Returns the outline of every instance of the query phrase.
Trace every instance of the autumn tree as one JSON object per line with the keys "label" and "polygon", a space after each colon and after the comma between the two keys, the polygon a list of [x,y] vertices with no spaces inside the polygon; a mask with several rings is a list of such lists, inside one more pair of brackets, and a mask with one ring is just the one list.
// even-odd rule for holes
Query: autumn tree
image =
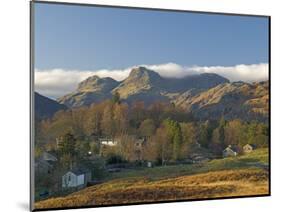
{"label": "autumn tree", "polygon": [[132,161],[136,160],[135,145],[135,140],[130,136],[126,134],[122,134],[124,135],[121,135],[118,141],[117,146],[117,151],[119,155],[127,161]]}
{"label": "autumn tree", "polygon": [[245,139],[244,134],[243,126],[240,120],[236,119],[237,120],[230,121],[226,124],[224,132],[225,137],[224,142],[225,145],[237,145],[242,144],[244,139]]}
{"label": "autumn tree", "polygon": [[103,111],[103,109],[102,104],[94,104],[90,106],[87,113],[87,118],[85,122],[85,133],[87,136],[96,135],[101,135],[102,132],[101,127],[101,122]]}
{"label": "autumn tree", "polygon": [[142,101],[134,101],[131,106],[130,113],[130,118],[129,116],[130,124],[134,129],[135,129],[139,128],[140,124],[144,119],[146,115],[144,102]]}
{"label": "autumn tree", "polygon": [[190,153],[192,152],[192,148],[195,147],[198,139],[198,130],[196,124],[192,122],[188,123],[182,123],[180,124],[182,135],[182,142],[181,153],[181,157],[185,157]]}
{"label": "autumn tree", "polygon": [[101,127],[103,134],[110,137],[114,137],[115,131],[115,127],[113,119],[113,104],[111,102],[107,102],[107,103],[104,108],[101,121]]}
{"label": "autumn tree", "polygon": [[151,119],[145,119],[141,124],[138,130],[139,131],[139,135],[147,138],[148,137],[152,136],[154,134],[155,130],[155,125],[153,120]]}
{"label": "autumn tree", "polygon": [[54,115],[52,119],[50,119],[42,120],[40,124],[40,133],[41,139],[40,137],[41,142],[45,144],[45,148],[48,144],[48,146],[53,146],[50,148],[55,148],[56,144],[56,139],[60,136],[69,132],[73,132],[72,129],[72,121],[71,112],[67,111],[59,111]]}
{"label": "autumn tree", "polygon": [[159,126],[161,123],[163,119],[164,121],[165,117],[164,112],[165,104],[163,102],[157,101],[153,103],[148,107],[148,111],[150,118],[154,120],[155,125]]}
{"label": "autumn tree", "polygon": [[58,143],[58,149],[61,161],[63,166],[67,168],[72,168],[75,160],[76,154],[75,148],[76,144],[76,140],[73,135],[74,134],[69,133],[65,133],[60,139]]}
{"label": "autumn tree", "polygon": [[111,121],[115,122],[111,124],[114,125],[115,134],[120,135],[127,133],[129,125],[128,122],[128,105],[123,103],[121,104],[115,104],[114,107],[113,116],[113,120]]}
{"label": "autumn tree", "polygon": [[171,142],[168,138],[168,136],[166,126],[163,125],[157,129],[155,135],[153,136],[149,139],[145,148],[145,158],[148,160],[159,162],[162,166],[172,159],[173,155],[173,146]]}
{"label": "autumn tree", "polygon": [[80,107],[82,108],[76,108],[71,110],[72,124],[72,131],[74,135],[75,133],[76,138],[83,139],[85,138],[86,133],[87,115],[87,110],[89,110],[85,107]]}

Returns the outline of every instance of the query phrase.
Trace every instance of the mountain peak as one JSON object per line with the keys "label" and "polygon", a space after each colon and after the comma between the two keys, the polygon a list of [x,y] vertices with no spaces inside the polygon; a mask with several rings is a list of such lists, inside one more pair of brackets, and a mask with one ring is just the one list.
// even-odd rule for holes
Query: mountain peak
{"label": "mountain peak", "polygon": [[137,80],[141,79],[146,81],[146,80],[150,81],[151,80],[157,80],[161,78],[161,76],[156,72],[146,68],[147,67],[140,66],[139,67],[133,68],[130,73],[127,79],[125,80]]}
{"label": "mountain peak", "polygon": [[62,97],[58,98],[58,102],[66,105],[70,107],[78,107],[87,105],[91,105],[94,102],[99,102],[104,100],[105,99],[111,98],[111,94],[110,93],[115,87],[119,85],[119,82],[109,77],[102,78],[95,75],[86,79],[78,84],[78,88],[73,92]]}
{"label": "mountain peak", "polygon": [[95,75],[90,77],[89,77],[83,81],[78,84],[78,90],[100,90],[104,87],[111,87],[108,89],[111,89],[119,83],[113,79],[108,77],[104,78],[100,78],[99,76]]}

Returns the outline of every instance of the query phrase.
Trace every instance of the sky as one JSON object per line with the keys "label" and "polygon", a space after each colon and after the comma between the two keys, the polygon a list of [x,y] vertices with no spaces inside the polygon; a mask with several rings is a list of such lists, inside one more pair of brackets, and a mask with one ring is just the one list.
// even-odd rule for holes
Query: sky
{"label": "sky", "polygon": [[268,19],[263,17],[232,16],[183,12],[171,12],[150,10],[92,7],[35,3],[35,89],[45,95],[54,98],[58,97],[74,90],[79,82],[92,75],[109,76],[117,80],[121,80],[128,76],[131,68],[139,65],[143,65],[152,68],[164,77],[181,77],[191,74],[210,72],[218,73],[234,81],[240,80],[247,81],[258,81],[268,78]]}

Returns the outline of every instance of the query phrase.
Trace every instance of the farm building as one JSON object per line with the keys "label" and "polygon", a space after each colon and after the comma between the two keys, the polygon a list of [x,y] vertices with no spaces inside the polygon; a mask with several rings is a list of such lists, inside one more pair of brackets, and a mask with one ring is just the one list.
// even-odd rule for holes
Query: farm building
{"label": "farm building", "polygon": [[252,144],[245,144],[247,145],[243,146],[243,152],[247,153],[251,152],[256,149],[256,145]]}
{"label": "farm building", "polygon": [[69,171],[64,175],[62,177],[62,187],[65,188],[82,188],[86,186],[89,181],[90,183],[91,179],[91,173],[89,170],[85,169],[74,169]]}
{"label": "farm building", "polygon": [[236,156],[238,155],[240,151],[238,147],[236,146],[229,145],[228,147],[224,149],[222,153],[223,157],[231,157]]}

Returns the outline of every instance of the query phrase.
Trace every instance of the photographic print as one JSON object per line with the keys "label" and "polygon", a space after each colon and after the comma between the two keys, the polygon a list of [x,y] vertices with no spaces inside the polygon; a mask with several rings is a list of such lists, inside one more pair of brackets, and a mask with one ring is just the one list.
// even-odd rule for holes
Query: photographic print
{"label": "photographic print", "polygon": [[263,16],[152,9],[60,3],[31,2],[31,59],[32,97],[31,186],[32,210],[41,210],[157,203],[163,202],[220,199],[226,198],[270,196],[270,17]]}

